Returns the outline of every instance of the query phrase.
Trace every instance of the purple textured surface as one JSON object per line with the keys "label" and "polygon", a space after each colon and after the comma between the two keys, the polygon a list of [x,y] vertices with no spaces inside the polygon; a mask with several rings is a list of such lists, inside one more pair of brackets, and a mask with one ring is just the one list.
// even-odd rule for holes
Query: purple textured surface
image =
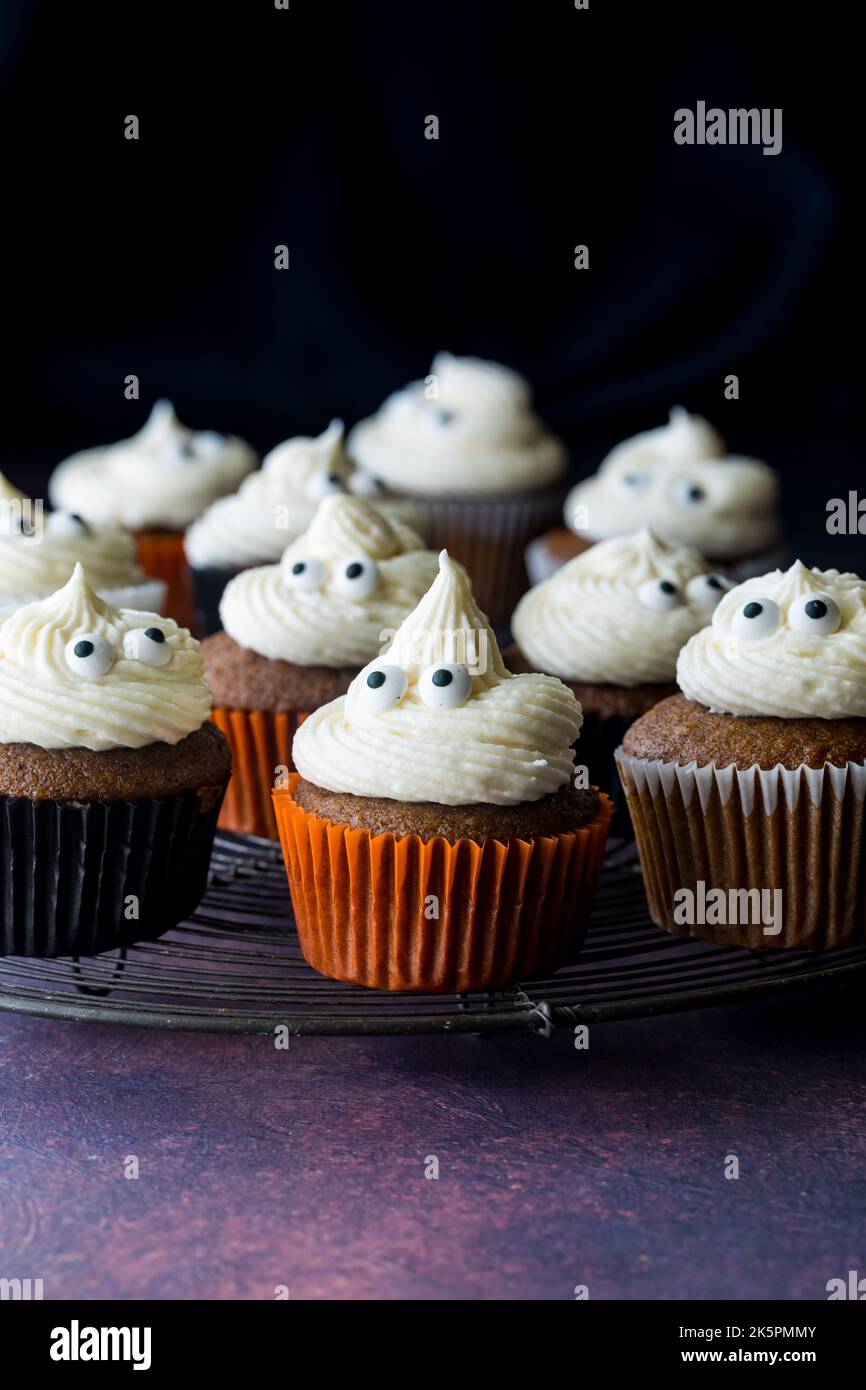
{"label": "purple textured surface", "polygon": [[[863,991],[839,988],[759,1005],[593,1028],[588,1051],[575,1051],[570,1038],[293,1039],[287,1053],[265,1038],[192,1036],[0,1016],[0,1277],[43,1278],[45,1298],[274,1298],[275,1285],[287,1285],[293,1299],[572,1299],[575,1285],[587,1284],[591,1298],[824,1298],[828,1278],[866,1271],[866,1034]],[[739,1158],[740,1179],[724,1179],[726,1155]],[[424,1178],[426,1158],[438,1157],[440,1178]],[[139,1179],[123,1177],[129,1155],[139,1160]]]}

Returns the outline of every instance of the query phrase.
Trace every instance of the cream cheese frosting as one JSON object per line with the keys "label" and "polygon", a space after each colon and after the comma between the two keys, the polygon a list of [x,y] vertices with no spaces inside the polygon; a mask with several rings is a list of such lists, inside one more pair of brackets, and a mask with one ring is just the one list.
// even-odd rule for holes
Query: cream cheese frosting
{"label": "cream cheese frosting", "polygon": [[750,579],[726,594],[714,612],[712,623],[692,637],[680,653],[676,676],[684,694],[715,712],[795,718],[806,717],[829,719],[866,716],[866,582],[854,574],[809,569],[798,560],[789,569]]}
{"label": "cream cheese frosting", "polygon": [[402,623],[387,650],[356,676],[345,695],[317,710],[300,726],[292,747],[295,766],[305,779],[332,791],[407,801],[459,805],[482,803],[505,806],[538,799],[561,788],[572,778],[575,743],[582,722],[581,707],[570,690],[557,678],[538,674],[512,675],[506,669],[494,635],[474,600],[467,573],[443,551],[439,558],[439,571],[428,592]]}
{"label": "cream cheese frosting", "polygon": [[512,617],[512,633],[524,656],[540,670],[571,680],[626,686],[674,681],[678,653],[688,638],[706,624],[715,604],[731,586],[727,580],[708,571],[707,563],[695,548],[663,542],[646,527],[631,535],[600,542],[570,561],[551,578],[525,593]]}
{"label": "cream cheese frosting", "polygon": [[483,494],[544,487],[557,481],[565,472],[566,458],[563,444],[548,432],[532,410],[529,384],[514,371],[498,364],[442,352],[435,357],[429,376],[391,395],[375,415],[359,423],[349,435],[349,451],[363,468],[400,490],[421,494]]}
{"label": "cream cheese frosting", "polygon": [[121,599],[128,599],[130,607],[159,608],[166,594],[163,581],[147,580],[138,562],[132,537],[117,527],[87,523],[78,515],[54,512],[43,516],[40,527],[32,534],[0,531],[0,607],[45,597],[64,585],[78,561],[85,565],[90,584],[103,598],[122,606]]}
{"label": "cream cheese frosting", "polygon": [[255,451],[241,439],[209,431],[193,431],[181,425],[169,401],[157,401],[144,427],[133,437],[110,446],[91,449],[76,454],[59,465],[49,482],[49,495],[54,506],[97,523],[113,523],[135,529],[151,527],[183,530],[217,497],[234,491],[256,463]]}
{"label": "cream cheese frosting", "polygon": [[312,438],[300,436],[283,442],[264,457],[261,469],[245,478],[236,494],[214,501],[186,533],[185,548],[189,563],[195,567],[243,568],[278,561],[287,545],[307,529],[322,498],[346,490],[362,495],[386,515],[413,525],[425,523],[417,507],[387,496],[387,487],[374,478],[354,469],[344,450],[344,428],[341,421],[335,419],[321,435]]}
{"label": "cream cheese frosting", "polygon": [[428,587],[436,570],[436,556],[425,550],[419,534],[397,521],[389,521],[372,505],[358,497],[338,493],[323,499],[307,531],[286,549],[279,564],[247,570],[228,582],[219,611],[225,631],[240,645],[268,658],[308,666],[347,667],[364,665],[380,648],[384,632],[394,630]]}
{"label": "cream cheese frosting", "polygon": [[172,620],[146,612],[116,608],[100,599],[87,582],[83,566],[77,564],[66,585],[50,596],[12,611],[0,624],[0,743],[31,743],[46,749],[82,747],[97,751],[119,748],[138,748],[154,742],[176,743],[202,726],[212,707],[198,643]]}
{"label": "cream cheese frosting", "polygon": [[565,519],[570,528],[588,540],[599,540],[649,525],[665,540],[696,545],[702,552],[718,559],[735,559],[761,550],[778,540],[778,479],[764,462],[727,455],[720,435],[703,419],[675,406],[666,425],[643,433],[616,446],[605,459],[596,475],[575,485],[565,503]]}

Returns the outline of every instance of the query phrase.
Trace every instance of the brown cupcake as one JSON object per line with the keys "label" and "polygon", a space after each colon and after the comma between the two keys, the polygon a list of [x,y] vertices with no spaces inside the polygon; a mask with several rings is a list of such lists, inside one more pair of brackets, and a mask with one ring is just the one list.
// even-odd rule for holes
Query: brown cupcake
{"label": "brown cupcake", "polygon": [[866,793],[866,714],[844,712],[866,706],[858,694],[860,664],[866,680],[866,586],[854,576],[808,570],[797,562],[789,571],[748,581],[722,599],[711,626],[690,640],[679,659],[682,686],[737,709],[716,710],[683,693],[666,699],[637,720],[627,732],[616,760],[631,812],[652,918],[670,932],[756,949],[841,947],[866,942],[866,854],[864,850],[864,797]]}
{"label": "brown cupcake", "polygon": [[0,896],[0,953],[45,957],[93,953],[159,937],[193,912],[204,892],[217,817],[232,763],[226,740],[207,719],[210,699],[196,642],[170,619],[113,607],[95,596],[79,564],[66,586],[48,598],[12,611],[0,626],[0,870],[5,888]]}

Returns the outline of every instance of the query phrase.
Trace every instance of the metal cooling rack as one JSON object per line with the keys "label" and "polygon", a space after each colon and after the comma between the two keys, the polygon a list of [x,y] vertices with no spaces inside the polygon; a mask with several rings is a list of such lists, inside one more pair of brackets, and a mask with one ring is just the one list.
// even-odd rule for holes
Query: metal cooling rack
{"label": "metal cooling rack", "polygon": [[454,995],[389,994],[327,980],[305,965],[295,936],[283,863],[276,845],[250,837],[221,834],[216,840],[210,889],[193,918],[158,941],[91,958],[40,961],[14,957],[0,958],[0,1010],[67,1019],[186,1030],[267,1033],[283,1023],[294,1033],[342,1034],[535,1031],[547,1036],[575,1024],[640,1017],[728,1003],[847,977],[866,969],[866,946],[833,952],[752,952],[670,937],[649,920],[634,845],[613,841],[605,862],[587,942],[578,960],[546,978],[524,981],[505,990]]}

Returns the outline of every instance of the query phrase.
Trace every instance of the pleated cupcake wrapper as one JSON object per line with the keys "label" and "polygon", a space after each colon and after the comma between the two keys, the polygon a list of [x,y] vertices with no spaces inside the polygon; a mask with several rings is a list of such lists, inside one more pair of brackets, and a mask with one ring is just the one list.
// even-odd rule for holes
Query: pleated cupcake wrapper
{"label": "pleated cupcake wrapper", "polygon": [[219,631],[221,627],[219,612],[219,606],[225,587],[241,570],[236,567],[191,567],[190,571],[198,636],[203,638]]}
{"label": "pleated cupcake wrapper", "polygon": [[222,790],[221,785],[166,798],[73,805],[0,797],[0,955],[43,957],[91,954],[146,939],[155,939],[189,916],[204,894]]}
{"label": "pleated cupcake wrapper", "polygon": [[297,729],[309,711],[277,713],[266,711],[248,711],[218,707],[211,712],[211,719],[227,738],[232,754],[232,772],[219,820],[219,828],[275,840],[279,838],[271,793],[282,768],[293,771],[292,744]]}
{"label": "pleated cupcake wrapper", "polygon": [[508,623],[515,606],[527,587],[524,552],[527,542],[561,519],[564,490],[552,489],[544,492],[495,500],[427,497],[423,499],[430,516],[430,547],[435,550],[445,549],[466,568],[472,579],[475,599],[494,625]]}
{"label": "pleated cupcake wrapper", "polygon": [[147,576],[164,580],[168,587],[164,610],[165,615],[174,619],[179,625],[195,631],[195,616],[191,577],[184,550],[182,533],[156,531],[137,531],[134,535],[139,561]]}
{"label": "pleated cupcake wrapper", "polygon": [[296,775],[287,789],[275,790],[273,799],[301,947],[307,962],[323,975],[379,989],[436,992],[494,988],[545,971],[572,955],[582,943],[602,862],[612,809],[607,797],[593,822],[570,833],[512,842],[431,839],[425,843],[416,835],[402,837],[334,824],[299,807],[292,796]]}
{"label": "pleated cupcake wrapper", "polygon": [[[802,765],[794,770],[686,765],[631,757],[619,750],[616,763],[627,795],[652,919],[673,934],[704,937],[719,943],[754,948],[828,948],[866,942],[866,849],[864,845],[864,796],[866,792],[866,763],[815,769]],[[725,896],[724,914],[747,918],[737,923],[676,921],[677,890],[688,889],[706,917],[706,893],[720,888]],[[747,904],[741,890],[769,890],[763,916],[772,910],[772,890],[781,889],[781,933],[766,933],[755,894]]]}

